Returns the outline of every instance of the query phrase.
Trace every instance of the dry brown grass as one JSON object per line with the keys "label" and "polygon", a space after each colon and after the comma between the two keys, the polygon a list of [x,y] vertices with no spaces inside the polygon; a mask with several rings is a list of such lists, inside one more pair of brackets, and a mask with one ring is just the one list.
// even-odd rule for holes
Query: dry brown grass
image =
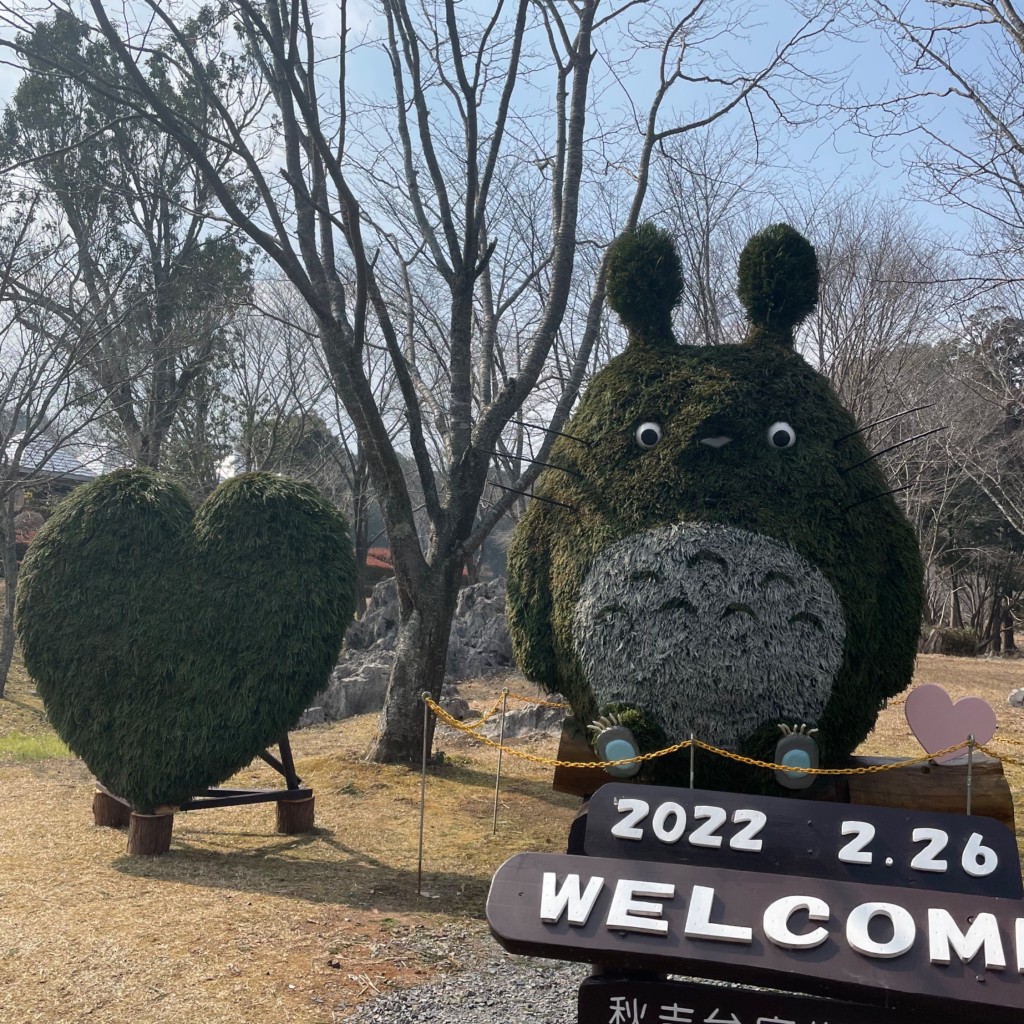
{"label": "dry brown grass", "polygon": [[[547,771],[518,764],[503,780],[498,836],[490,835],[495,755],[455,736],[440,736],[449,761],[428,775],[423,897],[416,894],[420,780],[419,771],[362,762],[374,723],[371,716],[293,735],[298,771],[316,793],[317,831],[307,836],[277,836],[272,804],[178,814],[171,853],[158,859],[124,857],[125,834],[91,824],[92,778],[78,759],[18,762],[0,757],[4,793],[0,843],[0,1021],[63,1024],[80,1021],[227,1024],[341,1021],[353,1006],[390,986],[411,984],[436,969],[437,943],[420,940],[451,927],[483,932],[482,911],[490,876],[503,860],[522,849],[561,849],[574,811],[574,800],[551,793]],[[0,702],[0,733],[26,729],[34,699],[25,677],[14,675],[7,700]],[[277,777],[259,761],[235,778],[241,786],[275,786]]]}
{"label": "dry brown grass", "polygon": [[[298,771],[315,790],[318,831],[303,837],[278,836],[271,805],[178,814],[171,854],[156,859],[127,859],[124,833],[93,827],[90,806],[93,782],[81,762],[73,760],[0,761],[4,793],[0,831],[0,1022],[139,1024],[322,1024],[345,1019],[359,1003],[390,986],[413,984],[437,969],[438,957],[459,962],[459,931],[480,935],[486,887],[495,868],[515,851],[562,849],[575,801],[552,793],[548,770],[506,758],[497,837],[490,835],[495,753],[455,734],[438,737],[448,762],[428,775],[424,897],[416,894],[419,772],[362,762],[374,722],[367,717],[294,735]],[[940,682],[956,696],[972,693],[990,698],[1000,717],[999,747],[1023,758],[1024,712],[1006,707],[1007,691],[1024,683],[1024,664],[922,657],[917,680]],[[19,672],[0,708],[0,733],[46,729],[28,681]],[[889,708],[863,751],[893,755],[917,753],[898,706]],[[273,773],[258,763],[237,778],[242,785],[274,786]],[[1007,767],[1019,809],[1024,807],[1024,768]],[[498,681],[469,688],[478,703],[501,690]],[[551,740],[534,750],[554,753]]]}

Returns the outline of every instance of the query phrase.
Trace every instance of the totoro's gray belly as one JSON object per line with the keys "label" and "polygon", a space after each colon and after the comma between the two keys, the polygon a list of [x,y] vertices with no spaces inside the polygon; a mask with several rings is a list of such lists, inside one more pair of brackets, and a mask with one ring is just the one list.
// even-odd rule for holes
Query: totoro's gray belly
{"label": "totoro's gray belly", "polygon": [[585,577],[574,615],[574,645],[598,705],[621,700],[652,711],[673,741],[692,733],[699,739],[731,748],[764,722],[815,724],[824,709],[842,660],[846,627],[840,600],[821,572],[791,548],[764,536],[714,524],[678,524],[654,529],[617,542],[601,552]]}

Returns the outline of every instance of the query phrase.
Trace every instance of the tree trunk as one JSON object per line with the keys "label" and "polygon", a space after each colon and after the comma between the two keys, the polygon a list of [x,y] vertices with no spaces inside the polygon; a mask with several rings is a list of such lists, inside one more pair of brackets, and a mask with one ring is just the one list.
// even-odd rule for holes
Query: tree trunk
{"label": "tree trunk", "polygon": [[2,559],[4,575],[4,601],[2,617],[0,624],[0,699],[4,696],[6,684],[12,662],[15,645],[14,612],[18,574],[17,549],[15,534],[15,496],[13,490],[4,501],[3,514],[3,521],[0,527],[0,559]]}
{"label": "tree trunk", "polygon": [[992,611],[990,616],[987,630],[990,654],[1001,654],[1002,646],[1001,622],[1002,614],[1001,596],[996,595],[993,599]]}
{"label": "tree trunk", "polygon": [[369,549],[369,518],[371,494],[367,462],[360,449],[352,477],[352,533],[356,564],[356,588],[357,592],[356,617],[361,618],[365,612],[367,604],[365,592],[366,586],[366,565]]}
{"label": "tree trunk", "polygon": [[[420,695],[427,690],[435,700],[439,699],[444,679],[449,636],[457,600],[459,576],[450,568],[432,571],[412,601],[412,595],[403,595],[401,581],[399,585],[400,617],[395,659],[374,743],[369,755],[371,760],[387,763],[421,761],[424,736],[424,705]],[[431,748],[435,721],[433,715],[427,715],[428,754]]]}
{"label": "tree trunk", "polygon": [[1002,627],[1003,649],[1004,653],[1016,652],[1016,647],[1014,633],[1014,620],[1007,601],[1003,608]]}
{"label": "tree trunk", "polygon": [[950,616],[949,627],[960,629],[964,628],[959,592],[959,586],[955,575],[952,579],[952,586]]}

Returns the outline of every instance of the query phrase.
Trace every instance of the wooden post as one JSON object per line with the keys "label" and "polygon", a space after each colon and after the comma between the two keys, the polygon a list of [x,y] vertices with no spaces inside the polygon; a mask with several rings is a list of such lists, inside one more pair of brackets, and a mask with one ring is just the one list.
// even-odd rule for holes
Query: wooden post
{"label": "wooden post", "polygon": [[103,788],[98,786],[94,794],[92,806],[95,826],[120,829],[128,827],[131,812],[130,805],[116,797]]}
{"label": "wooden post", "polygon": [[310,796],[302,799],[286,799],[278,800],[276,804],[276,833],[288,835],[305,833],[311,831],[314,827],[314,796]]}
{"label": "wooden post", "polygon": [[127,847],[128,856],[144,856],[159,855],[169,851],[174,819],[173,809],[154,814],[142,814],[131,811]]}

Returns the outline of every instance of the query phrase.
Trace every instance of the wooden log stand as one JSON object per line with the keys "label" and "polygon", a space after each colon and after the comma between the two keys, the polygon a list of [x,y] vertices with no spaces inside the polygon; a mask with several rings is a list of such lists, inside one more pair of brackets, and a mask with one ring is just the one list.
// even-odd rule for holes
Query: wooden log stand
{"label": "wooden log stand", "polygon": [[175,813],[211,808],[270,802],[276,803],[276,830],[279,834],[292,835],[311,831],[315,827],[314,794],[296,774],[289,741],[286,734],[278,743],[280,757],[276,757],[265,750],[258,756],[285,778],[286,789],[240,789],[213,787],[175,807],[161,807],[153,815],[134,812],[128,802],[99,784],[93,798],[94,824],[105,827],[128,828],[128,855],[158,855],[169,851]]}
{"label": "wooden log stand", "polygon": [[[880,772],[865,774],[821,777],[808,792],[809,798],[846,803],[950,813],[966,813],[967,764],[938,764],[923,762]],[[999,760],[976,751],[973,758],[973,769],[971,810],[973,814],[992,817],[1014,830],[1014,811],[1012,795]],[[553,786],[555,791],[589,798],[604,783],[619,781],[600,768],[558,768],[554,771]],[[594,761],[595,757],[585,735],[572,718],[566,718],[557,755],[558,760],[583,762]],[[910,758],[854,757],[850,759],[849,767],[898,764]]]}
{"label": "wooden log stand", "polygon": [[94,822],[97,826],[120,829],[129,827],[131,812],[130,804],[110,792],[102,785],[97,784],[92,806]]}
{"label": "wooden log stand", "polygon": [[145,856],[162,854],[169,851],[174,819],[174,809],[168,808],[153,814],[142,814],[131,811],[127,844],[127,852],[129,856],[141,855]]}

